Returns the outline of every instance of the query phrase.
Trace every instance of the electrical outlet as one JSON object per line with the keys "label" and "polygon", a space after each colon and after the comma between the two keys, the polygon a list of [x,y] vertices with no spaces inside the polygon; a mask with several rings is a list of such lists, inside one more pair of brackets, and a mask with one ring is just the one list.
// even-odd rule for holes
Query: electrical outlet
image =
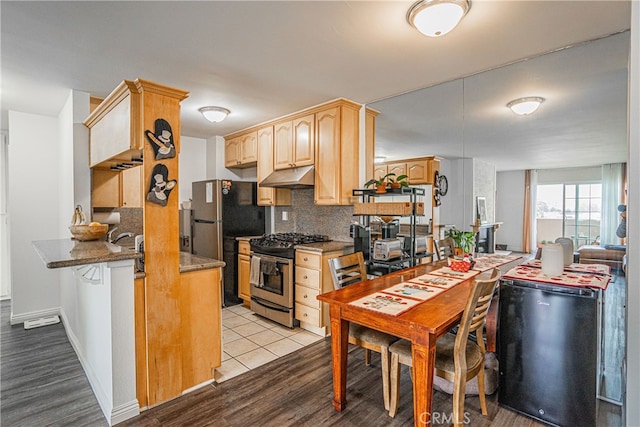
{"label": "electrical outlet", "polygon": [[288,221],[288,211],[283,211],[282,214],[282,220],[284,221]]}

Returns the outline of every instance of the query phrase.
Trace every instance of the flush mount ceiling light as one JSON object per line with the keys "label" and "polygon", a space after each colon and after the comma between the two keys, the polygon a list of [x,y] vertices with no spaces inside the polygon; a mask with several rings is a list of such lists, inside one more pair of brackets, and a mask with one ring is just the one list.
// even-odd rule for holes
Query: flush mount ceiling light
{"label": "flush mount ceiling light", "polygon": [[230,112],[228,109],[220,107],[209,106],[207,107],[203,107],[199,109],[199,110],[206,119],[211,122],[216,123],[223,121],[227,116]]}
{"label": "flush mount ceiling light", "polygon": [[375,156],[374,159],[374,163],[380,163],[385,161],[386,157],[384,156]]}
{"label": "flush mount ceiling light", "polygon": [[409,10],[407,16],[408,22],[423,34],[432,37],[439,37],[446,34],[456,27],[462,18],[470,10],[470,2],[467,0],[421,0],[413,5]]}
{"label": "flush mount ceiling light", "polygon": [[542,102],[544,102],[544,98],[540,97],[524,97],[510,101],[507,105],[515,114],[520,115],[527,115],[531,114],[536,111]]}

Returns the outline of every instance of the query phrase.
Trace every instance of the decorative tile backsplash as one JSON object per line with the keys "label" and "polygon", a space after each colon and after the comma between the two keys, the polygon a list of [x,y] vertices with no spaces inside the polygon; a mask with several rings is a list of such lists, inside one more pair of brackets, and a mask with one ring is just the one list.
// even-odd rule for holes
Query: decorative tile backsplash
{"label": "decorative tile backsplash", "polygon": [[[330,239],[340,241],[350,241],[353,239],[349,237],[349,228],[353,218],[353,206],[318,206],[314,204],[314,188],[307,189],[292,189],[292,206],[275,207],[275,232],[293,232],[309,234],[320,234],[329,236]],[[282,220],[283,212],[288,212],[288,221]]]}
{"label": "decorative tile backsplash", "polygon": [[[110,231],[117,227],[117,229],[112,233],[113,238],[117,237],[120,233],[130,232],[136,235],[143,234],[143,208],[122,208],[116,208],[112,209],[106,208],[95,208],[94,212],[118,212],[120,215],[120,223],[108,226]],[[120,245],[133,247],[134,243],[134,237],[129,238],[124,238],[117,243]]]}

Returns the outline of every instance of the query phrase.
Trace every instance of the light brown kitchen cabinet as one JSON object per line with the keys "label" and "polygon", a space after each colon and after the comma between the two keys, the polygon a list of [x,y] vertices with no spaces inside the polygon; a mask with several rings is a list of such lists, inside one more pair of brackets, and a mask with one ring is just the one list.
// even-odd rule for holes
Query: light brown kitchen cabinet
{"label": "light brown kitchen cabinet", "polygon": [[274,170],[313,165],[315,153],[314,150],[315,135],[314,128],[315,124],[314,117],[314,113],[288,121],[280,122],[274,125]]}
{"label": "light brown kitchen cabinet", "polygon": [[324,109],[316,112],[316,138],[315,183],[314,197],[316,205],[348,205],[354,202],[352,190],[359,187],[359,155],[360,151],[359,140],[359,111],[361,106],[346,100],[340,100],[330,104]]}
{"label": "light brown kitchen cabinet", "polygon": [[239,241],[238,248],[238,296],[244,301],[245,305],[249,304],[251,299],[250,284],[250,243],[247,241]]}
{"label": "light brown kitchen cabinet", "polygon": [[148,406],[147,384],[147,357],[146,344],[147,340],[146,333],[145,302],[145,289],[144,278],[136,278],[134,281],[134,306],[135,350],[136,382],[136,395],[140,407],[144,407]]}
{"label": "light brown kitchen cabinet", "polygon": [[389,174],[391,173],[395,174],[395,178],[401,175],[407,175],[407,167],[406,163],[402,162],[403,163],[393,163],[387,164],[387,170]]}
{"label": "light brown kitchen cabinet", "polygon": [[221,316],[221,268],[213,268],[180,273],[180,299],[181,311],[180,326],[183,332],[181,336],[182,364],[182,384],[183,390],[187,390],[214,378],[214,369],[221,366],[222,329]]}
{"label": "light brown kitchen cabinet", "polygon": [[437,163],[439,166],[439,159],[435,155],[422,158],[417,158],[398,160],[374,165],[374,176],[378,179],[382,176],[381,172],[386,168],[387,173],[395,173],[396,177],[402,175],[408,175],[407,181],[410,185],[427,184],[432,184]]}
{"label": "light brown kitchen cabinet", "polygon": [[107,169],[119,163],[128,162],[135,158],[142,158],[142,151],[144,147],[143,126],[141,119],[141,91],[136,82],[124,81],[99,104],[99,108],[95,107],[84,123],[89,129],[90,148],[89,153],[89,167]]}
{"label": "light brown kitchen cabinet", "polygon": [[330,323],[328,306],[316,299],[317,295],[335,290],[327,260],[345,254],[345,250],[326,252],[317,252],[300,249],[295,251],[295,316],[302,328],[323,336],[328,335]]}
{"label": "light brown kitchen cabinet", "polygon": [[264,187],[258,184],[273,172],[273,150],[274,130],[274,126],[268,126],[257,130],[257,148],[258,152],[257,171],[258,192],[257,199],[257,204],[261,206],[280,206],[291,205],[291,190],[287,188],[282,188]]}
{"label": "light brown kitchen cabinet", "polygon": [[378,164],[374,166],[374,179],[379,180],[388,173],[387,170],[388,170],[386,165],[382,165]]}
{"label": "light brown kitchen cabinet", "polygon": [[432,160],[422,159],[420,160],[407,161],[406,166],[406,173],[408,176],[408,180],[409,184],[433,184],[433,174],[431,173],[432,167]]}
{"label": "light brown kitchen cabinet", "polygon": [[142,177],[143,167],[134,167],[120,171],[116,171],[92,168],[92,207],[142,207],[144,200],[142,186],[143,179]]}
{"label": "light brown kitchen cabinet", "polygon": [[225,141],[225,167],[230,168],[242,168],[255,167],[257,164],[258,153],[257,148],[257,132],[254,131],[234,138],[229,140]]}
{"label": "light brown kitchen cabinet", "polygon": [[144,169],[143,167],[135,167],[126,169],[120,172],[121,198],[121,207],[143,207],[144,199],[143,182],[144,182],[142,174]]}
{"label": "light brown kitchen cabinet", "polygon": [[120,207],[120,173],[117,171],[98,169],[93,168],[92,171],[92,207]]}

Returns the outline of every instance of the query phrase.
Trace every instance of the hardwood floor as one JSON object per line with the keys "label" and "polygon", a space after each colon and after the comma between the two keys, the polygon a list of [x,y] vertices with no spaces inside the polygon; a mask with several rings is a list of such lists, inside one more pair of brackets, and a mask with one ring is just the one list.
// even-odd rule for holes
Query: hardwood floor
{"label": "hardwood floor", "polygon": [[108,426],[75,352],[67,338],[63,325],[59,324],[25,330],[22,324],[11,326],[9,321],[10,311],[10,300],[0,302],[1,322],[0,343],[1,347],[0,386],[0,424],[5,427],[24,426]]}
{"label": "hardwood floor", "polygon": [[[379,356],[373,353],[371,366],[365,367],[363,349],[354,347],[349,354],[348,406],[341,414],[332,407],[331,346],[328,338],[224,382],[210,385],[143,412],[139,417],[123,422],[118,426],[245,426],[249,425],[272,426],[404,426],[413,424],[412,387],[408,369],[403,366],[399,410],[395,418],[390,418],[383,408]],[[106,426],[106,422],[61,324],[24,331],[22,325],[9,326],[9,302],[4,300],[1,304],[1,346],[0,422],[3,427],[26,426]],[[472,426],[511,426],[516,427],[539,426],[544,424],[497,405],[497,393],[487,397],[489,416],[482,416],[477,396],[466,397],[465,406]],[[451,426],[452,397],[435,390],[433,404],[433,426]],[[621,407],[600,400],[598,426],[621,426]]]}

